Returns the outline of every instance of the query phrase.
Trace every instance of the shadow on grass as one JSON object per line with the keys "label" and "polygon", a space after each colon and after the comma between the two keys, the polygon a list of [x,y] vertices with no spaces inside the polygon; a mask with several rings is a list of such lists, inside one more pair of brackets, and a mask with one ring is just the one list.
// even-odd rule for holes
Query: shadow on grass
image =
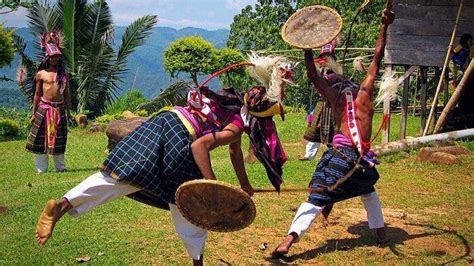
{"label": "shadow on grass", "polygon": [[431,231],[417,234],[411,234],[400,228],[387,226],[386,229],[390,241],[384,244],[380,244],[376,242],[374,234],[370,231],[366,222],[361,222],[348,228],[348,232],[352,234],[359,235],[359,237],[355,238],[330,239],[326,240],[326,245],[306,251],[302,253],[289,256],[283,256],[277,257],[271,256],[265,259],[268,261],[275,264],[283,264],[292,263],[298,260],[310,260],[324,254],[340,251],[344,251],[353,249],[357,247],[370,246],[389,247],[393,254],[399,257],[405,257],[405,254],[396,245],[403,245],[405,241],[429,236],[449,234],[455,236],[462,243],[465,253],[451,260],[441,263],[444,264],[453,263],[469,256],[471,251],[469,243],[464,236],[453,230],[442,229],[430,224],[408,224],[426,228],[426,231]]}
{"label": "shadow on grass", "polygon": [[69,173],[77,172],[90,171],[99,171],[100,169],[100,167],[86,167],[82,168],[66,168],[68,169],[64,172],[62,172],[66,174]]}

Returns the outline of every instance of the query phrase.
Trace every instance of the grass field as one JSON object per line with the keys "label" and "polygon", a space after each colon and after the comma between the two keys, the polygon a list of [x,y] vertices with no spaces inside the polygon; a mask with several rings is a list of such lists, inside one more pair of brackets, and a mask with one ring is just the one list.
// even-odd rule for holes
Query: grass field
{"label": "grass field", "polygon": [[[416,151],[381,157],[382,163],[378,168],[382,177],[376,185],[381,199],[390,242],[385,245],[377,245],[367,226],[363,206],[358,198],[338,203],[330,217],[328,225],[325,229],[320,221],[316,221],[306,236],[292,248],[287,260],[277,260],[270,257],[270,252],[283,239],[294,215],[294,211],[306,198],[306,193],[273,193],[257,194],[253,197],[257,208],[257,216],[253,224],[243,230],[232,233],[210,233],[205,252],[205,262],[209,264],[258,264],[281,263],[316,264],[442,264],[446,263],[463,264],[472,264],[471,246],[474,240],[474,221],[473,208],[474,154],[461,156],[461,163],[457,165],[436,165],[415,161]],[[8,208],[0,214],[0,265],[22,264],[74,264],[79,257],[90,256],[90,264],[182,264],[190,262],[183,246],[175,232],[168,212],[124,198],[99,207],[79,218],[74,219],[67,215],[57,224],[54,234],[46,246],[39,246],[34,240],[34,232],[37,219],[46,201],[51,198],[59,198],[72,187],[97,170],[105,157],[106,137],[104,133],[90,133],[86,130],[74,129],[70,132],[66,157],[68,172],[36,175],[33,168],[33,155],[24,150],[25,140],[1,141],[0,168],[0,186],[2,190],[0,204]],[[305,150],[301,139],[304,129],[303,114],[288,114],[285,123],[279,122],[279,133],[289,158],[284,169],[284,188],[299,188],[306,187],[316,162],[301,162],[296,158]],[[237,184],[226,150],[221,148],[213,152],[213,165],[220,180]],[[270,188],[263,167],[258,164],[247,164],[246,168],[254,188]],[[409,135],[416,135],[419,131],[418,120],[411,119],[408,127]],[[399,116],[392,116],[392,135],[397,136]],[[473,150],[474,142],[456,142]],[[264,251],[258,247],[265,243],[269,246]],[[248,143],[244,137],[244,147]]]}

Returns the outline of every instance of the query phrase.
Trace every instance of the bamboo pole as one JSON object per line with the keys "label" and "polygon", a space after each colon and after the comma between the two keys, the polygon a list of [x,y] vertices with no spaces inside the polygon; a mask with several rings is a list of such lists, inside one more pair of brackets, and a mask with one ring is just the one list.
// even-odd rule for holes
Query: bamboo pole
{"label": "bamboo pole", "polygon": [[471,61],[461,80],[454,93],[445,107],[440,116],[436,124],[434,131],[435,134],[440,132],[441,129],[445,124],[447,120],[449,114],[453,108],[454,108],[462,94],[462,93],[466,87],[466,82],[467,84],[468,80],[473,78],[474,74],[474,60],[471,60]]}
{"label": "bamboo pole", "polygon": [[458,25],[460,17],[463,7],[463,0],[461,0],[459,6],[456,19],[448,49],[445,60],[443,65],[442,74],[441,72],[440,78],[435,94],[432,104],[430,112],[425,128],[423,132],[423,136],[425,136],[428,132],[430,125],[436,109],[438,96],[440,92],[443,83],[446,70],[449,59],[451,52],[453,43],[455,38]]}
{"label": "bamboo pole", "polygon": [[455,131],[414,138],[405,139],[397,141],[386,143],[388,144],[377,145],[373,147],[373,151],[379,156],[385,155],[401,151],[408,151],[411,149],[417,148],[426,144],[433,141],[439,141],[452,140],[462,138],[470,138],[474,137],[474,128]]}

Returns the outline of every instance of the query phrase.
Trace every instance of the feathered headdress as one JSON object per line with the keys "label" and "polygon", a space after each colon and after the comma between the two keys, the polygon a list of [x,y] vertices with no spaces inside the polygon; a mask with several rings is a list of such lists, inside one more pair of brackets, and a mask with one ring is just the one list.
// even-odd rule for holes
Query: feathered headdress
{"label": "feathered headdress", "polygon": [[46,52],[47,55],[50,56],[56,55],[60,55],[62,54],[59,48],[61,44],[61,39],[60,34],[56,31],[52,31],[54,32],[47,32],[41,35],[40,37],[40,41],[41,49]]}
{"label": "feathered headdress", "polygon": [[262,57],[253,52],[249,56],[249,62],[251,63],[251,67],[249,67],[249,74],[258,81],[265,87],[268,98],[274,101],[281,102],[284,97],[284,85],[289,84],[293,85],[294,68],[289,60],[282,56],[268,56]]}

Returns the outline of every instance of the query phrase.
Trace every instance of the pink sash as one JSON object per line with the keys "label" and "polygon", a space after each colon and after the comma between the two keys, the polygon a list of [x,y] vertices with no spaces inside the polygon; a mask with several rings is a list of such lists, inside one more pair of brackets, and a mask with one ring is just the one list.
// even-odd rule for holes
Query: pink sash
{"label": "pink sash", "polygon": [[63,102],[54,102],[46,100],[42,97],[39,106],[39,107],[45,110],[45,152],[54,150],[55,146],[58,126],[61,120],[61,115],[59,107]]}

